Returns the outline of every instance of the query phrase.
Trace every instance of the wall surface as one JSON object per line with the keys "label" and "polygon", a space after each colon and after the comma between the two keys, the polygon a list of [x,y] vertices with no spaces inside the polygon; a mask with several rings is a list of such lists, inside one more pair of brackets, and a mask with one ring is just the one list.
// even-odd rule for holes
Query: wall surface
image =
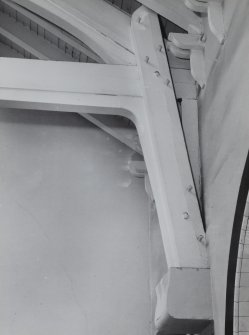
{"label": "wall surface", "polygon": [[216,335],[224,335],[227,269],[231,235],[237,198],[242,174],[249,146],[249,69],[248,65],[249,45],[249,0],[225,0],[224,18],[227,34],[225,43],[222,47],[218,60],[211,72],[204,97],[201,104],[200,126],[205,208],[207,230],[211,260],[213,297],[214,312]]}
{"label": "wall surface", "polygon": [[[134,152],[90,124],[80,116],[74,114],[27,111],[0,111],[0,268],[1,272],[0,293],[0,333],[6,335],[25,335],[29,334],[44,335],[88,335],[146,335],[151,333],[150,263],[148,198],[144,190],[144,181],[131,176],[126,165]],[[152,235],[155,243],[160,239],[154,223]],[[160,258],[157,251],[155,257]]]}

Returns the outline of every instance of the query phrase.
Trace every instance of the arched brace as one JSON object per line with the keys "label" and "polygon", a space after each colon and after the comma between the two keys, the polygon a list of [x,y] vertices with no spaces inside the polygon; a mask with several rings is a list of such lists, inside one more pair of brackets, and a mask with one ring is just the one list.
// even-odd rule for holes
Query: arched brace
{"label": "arched brace", "polygon": [[130,23],[130,18],[126,15],[103,0],[66,1],[60,0],[56,1],[42,0],[15,0],[15,3],[33,12],[65,30],[82,41],[102,59],[105,63],[112,64],[118,64],[135,65],[135,59],[131,44],[129,31]]}

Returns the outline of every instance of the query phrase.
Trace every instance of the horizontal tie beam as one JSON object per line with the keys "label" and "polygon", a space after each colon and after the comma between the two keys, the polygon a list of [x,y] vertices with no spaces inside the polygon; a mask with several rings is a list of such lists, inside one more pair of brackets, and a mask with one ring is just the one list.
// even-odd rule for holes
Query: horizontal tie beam
{"label": "horizontal tie beam", "polygon": [[142,94],[140,88],[140,81],[137,66],[77,63],[19,59],[2,58],[0,61],[0,106],[5,107],[16,107],[19,102],[23,108],[60,110],[82,112],[82,107],[95,107],[129,109],[134,109],[142,105]]}

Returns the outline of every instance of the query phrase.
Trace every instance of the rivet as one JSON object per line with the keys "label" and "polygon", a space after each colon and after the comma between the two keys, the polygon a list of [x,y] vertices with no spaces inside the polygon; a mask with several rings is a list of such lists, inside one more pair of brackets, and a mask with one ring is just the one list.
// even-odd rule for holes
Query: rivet
{"label": "rivet", "polygon": [[198,235],[197,238],[198,241],[201,242],[202,242],[203,238],[204,240],[204,235]]}
{"label": "rivet", "polygon": [[166,81],[166,85],[169,87],[171,83],[171,82],[168,78]]}
{"label": "rivet", "polygon": [[206,35],[204,34],[202,34],[200,38],[201,41],[205,43],[207,39]]}
{"label": "rivet", "polygon": [[184,220],[188,220],[190,216],[188,212],[184,212],[183,215]]}
{"label": "rivet", "polygon": [[158,51],[161,52],[162,52],[163,46],[161,45],[158,46]]}
{"label": "rivet", "polygon": [[142,19],[141,17],[138,17],[137,22],[140,23],[141,23]]}
{"label": "rivet", "polygon": [[145,58],[145,62],[148,63],[149,61],[149,56],[146,56]]}
{"label": "rivet", "polygon": [[159,71],[155,71],[154,73],[156,77],[160,77],[160,72]]}
{"label": "rivet", "polygon": [[187,191],[190,192],[193,190],[193,186],[191,185],[190,185],[187,187]]}

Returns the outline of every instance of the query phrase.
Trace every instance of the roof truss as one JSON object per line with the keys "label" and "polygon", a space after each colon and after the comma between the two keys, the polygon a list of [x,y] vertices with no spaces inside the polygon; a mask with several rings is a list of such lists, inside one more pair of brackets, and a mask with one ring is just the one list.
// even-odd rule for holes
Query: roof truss
{"label": "roof truss", "polygon": [[[75,9],[61,0],[17,0],[17,2],[27,6],[35,12],[39,9],[45,17],[61,25],[76,36],[83,36],[88,45],[103,59],[113,65],[101,64],[65,63],[36,60],[21,60],[4,58],[0,60],[0,106],[16,108],[44,109],[69,112],[124,115],[135,122],[139,134],[157,208],[169,273],[167,278],[162,280],[158,288],[157,328],[167,333],[200,333],[212,316],[210,298],[203,304],[203,291],[205,297],[210,297],[209,266],[203,225],[178,111],[174,87],[157,15],[146,7],[141,7],[133,14],[131,25],[128,17],[114,14],[114,18],[100,12],[104,3],[99,0],[84,0],[84,7]],[[189,291],[181,291],[181,299],[175,301],[175,293],[184,286],[186,277],[189,283]],[[185,300],[193,301],[193,310],[187,311],[182,307]],[[109,19],[114,26],[119,25],[114,31],[110,28]],[[174,6],[174,2],[167,0],[166,5]],[[201,322],[196,322],[193,316],[198,315]],[[119,31],[120,26],[126,31],[125,35]],[[160,4],[159,0],[155,0],[156,4]],[[177,314],[180,309],[181,317]],[[120,63],[126,65],[114,65]]]}
{"label": "roof truss", "polygon": [[131,43],[129,31],[130,31],[130,17],[102,0],[84,0],[83,2],[72,0],[68,1],[58,0],[51,1],[45,0],[15,0],[15,3],[24,7],[61,27],[86,44],[97,54],[102,58],[105,63],[118,64],[135,64],[135,57],[133,53]]}

